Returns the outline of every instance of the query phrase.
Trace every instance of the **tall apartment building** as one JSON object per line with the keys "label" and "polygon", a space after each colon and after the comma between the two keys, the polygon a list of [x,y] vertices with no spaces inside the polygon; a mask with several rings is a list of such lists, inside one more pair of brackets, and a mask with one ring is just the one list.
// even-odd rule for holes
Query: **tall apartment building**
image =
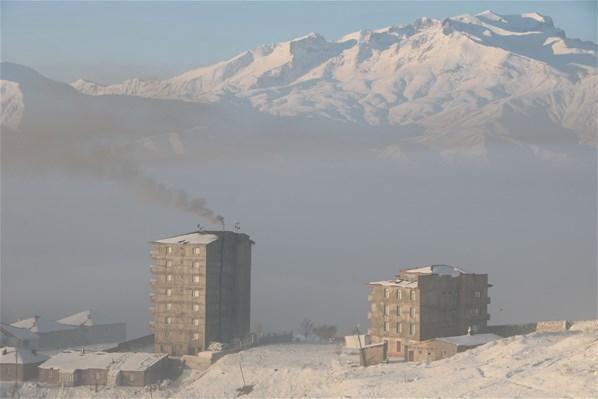
{"label": "tall apartment building", "polygon": [[434,265],[418,268],[404,269],[394,279],[369,283],[370,292],[368,297],[370,306],[369,317],[369,332],[373,342],[387,342],[389,355],[403,357],[407,360],[412,360],[413,353],[408,348],[416,342],[434,338],[466,334],[470,327],[472,332],[483,332],[486,328],[489,317],[487,306],[490,302],[488,295],[488,274],[479,274],[467,273],[455,267],[446,265]]}
{"label": "tall apartment building", "polygon": [[211,342],[229,342],[236,338],[242,339],[249,334],[250,322],[251,253],[253,241],[245,234],[227,231],[198,231],[151,242],[152,273],[151,288],[154,339],[156,352],[167,353],[175,355],[193,354],[206,349]]}

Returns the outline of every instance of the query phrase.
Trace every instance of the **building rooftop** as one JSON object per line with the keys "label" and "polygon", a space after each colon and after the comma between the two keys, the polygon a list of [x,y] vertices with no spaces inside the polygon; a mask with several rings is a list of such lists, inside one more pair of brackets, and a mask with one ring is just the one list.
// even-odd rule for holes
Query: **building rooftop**
{"label": "building rooftop", "polygon": [[427,266],[404,269],[401,272],[413,274],[428,274],[449,275],[455,277],[466,272],[461,269],[454,266],[446,265],[431,265]]}
{"label": "building rooftop", "polygon": [[112,324],[116,323],[107,316],[101,312],[94,310],[86,310],[65,317],[59,320],[58,319],[58,323],[66,325],[75,326],[87,326],[106,325]]}
{"label": "building rooftop", "polygon": [[44,333],[49,332],[56,331],[71,330],[75,327],[67,325],[58,323],[52,320],[49,320],[38,316],[30,318],[11,323],[11,326],[27,329],[34,333]]}
{"label": "building rooftop", "polygon": [[459,346],[476,346],[481,345],[497,340],[504,338],[496,334],[488,333],[483,334],[479,334],[456,336],[448,337],[444,337],[434,338],[437,340],[453,344]]}
{"label": "building rooftop", "polygon": [[417,281],[410,281],[398,279],[394,279],[392,280],[387,280],[371,282],[367,283],[370,285],[377,285],[393,287],[414,288],[418,288],[418,284]]}
{"label": "building rooftop", "polygon": [[154,241],[152,242],[163,244],[208,244],[217,240],[218,236],[215,234],[203,232],[199,232],[195,232],[169,237]]}
{"label": "building rooftop", "polygon": [[38,338],[38,335],[30,331],[29,329],[25,328],[16,327],[9,324],[4,323],[0,323],[0,333],[6,335],[10,336],[15,337],[21,340],[33,340]]}
{"label": "building rooftop", "polygon": [[0,364],[26,364],[39,363],[47,360],[48,356],[45,355],[38,352],[35,352],[30,349],[22,348],[8,347],[4,347],[0,349]]}
{"label": "building rooftop", "polygon": [[108,369],[112,371],[143,371],[167,356],[167,354],[155,353],[136,353],[128,352],[118,353],[73,351],[67,350],[53,356],[38,367],[48,369],[70,370],[69,371],[80,369]]}

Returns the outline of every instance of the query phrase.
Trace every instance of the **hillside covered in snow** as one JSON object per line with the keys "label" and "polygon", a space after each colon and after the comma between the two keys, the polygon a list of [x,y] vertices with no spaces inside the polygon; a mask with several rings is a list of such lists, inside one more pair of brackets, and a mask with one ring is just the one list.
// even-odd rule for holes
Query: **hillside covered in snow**
{"label": "hillside covered in snow", "polygon": [[334,345],[292,344],[257,347],[240,353],[225,356],[206,371],[186,371],[178,381],[151,393],[145,389],[103,387],[96,393],[89,387],[62,388],[50,387],[37,387],[33,384],[26,384],[19,392],[21,398],[77,398],[81,397],[114,398],[142,397],[147,398],[237,398],[237,389],[243,385],[239,367],[241,361],[246,383],[254,388],[246,397],[267,398],[340,397],[349,398],[398,397],[564,397],[589,398],[598,396],[596,355],[598,348],[597,326],[595,321],[576,323],[570,331],[561,333],[535,333],[498,340],[443,360],[425,364],[394,362],[363,368],[357,366],[358,357],[341,354]]}

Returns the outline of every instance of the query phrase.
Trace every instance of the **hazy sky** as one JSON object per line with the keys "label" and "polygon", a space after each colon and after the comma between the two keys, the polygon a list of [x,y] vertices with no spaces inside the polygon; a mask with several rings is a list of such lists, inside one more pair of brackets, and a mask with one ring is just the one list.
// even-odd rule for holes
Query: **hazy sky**
{"label": "hazy sky", "polygon": [[166,78],[195,67],[223,60],[261,44],[287,40],[315,31],[332,40],[347,33],[362,29],[409,23],[422,15],[439,19],[464,13],[477,13],[487,9],[506,14],[534,11],[551,16],[557,26],[565,30],[568,36],[596,42],[596,27],[597,9],[595,1],[577,2],[530,1],[504,2],[489,1],[453,2],[253,2],[130,2],[125,3],[71,2],[3,2],[2,3],[2,59],[30,66],[47,76],[61,81],[71,81],[82,78],[105,83],[136,77],[147,78]]}
{"label": "hazy sky", "polygon": [[[404,267],[442,263],[490,275],[492,323],[521,322],[542,319],[580,319],[596,317],[596,149],[583,148],[583,157],[555,163],[529,159],[514,162],[525,151],[518,149],[497,161],[445,164],[426,157],[414,163],[380,159],[372,149],[391,138],[365,131],[336,127],[343,135],[334,135],[333,123],[314,127],[315,121],[279,120],[213,107],[190,108],[189,103],[177,103],[177,111],[167,112],[172,103],[137,98],[68,96],[72,88],[49,83],[24,71],[23,86],[28,131],[2,135],[1,318],[6,321],[38,314],[54,319],[91,307],[128,322],[131,337],[147,332],[149,317],[149,240],[190,231],[203,220],[174,207],[158,206],[131,192],[127,179],[103,179],[80,165],[96,142],[126,145],[126,160],[132,160],[150,135],[163,158],[142,164],[146,173],[161,183],[205,198],[216,212],[224,214],[229,227],[236,220],[255,241],[252,281],[252,322],[272,331],[296,329],[303,317],[338,326],[345,333],[356,324],[367,325],[367,281],[390,278]],[[596,3],[549,2],[387,3],[2,3],[2,58],[30,66],[50,77],[69,81],[80,77],[105,82],[132,77],[164,77],[199,65],[221,60],[260,44],[285,40],[316,30],[331,39],[355,30],[409,22],[420,16],[443,17],[492,9],[505,14],[534,10],[550,16],[571,36],[595,40]],[[186,159],[169,154],[167,138],[172,129],[184,131]],[[221,130],[212,126],[188,132],[187,124],[213,121],[226,122]],[[7,142],[25,137],[25,146],[8,147]],[[12,174],[5,168],[11,158],[16,164]]]}

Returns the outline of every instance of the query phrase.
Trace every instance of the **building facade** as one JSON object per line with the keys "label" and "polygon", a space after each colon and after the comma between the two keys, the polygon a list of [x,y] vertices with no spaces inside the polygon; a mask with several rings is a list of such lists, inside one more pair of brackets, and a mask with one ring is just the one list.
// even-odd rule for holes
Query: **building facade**
{"label": "building facade", "polygon": [[227,231],[198,231],[190,233],[151,242],[152,273],[151,292],[155,351],[177,355],[195,354],[206,349],[211,342],[230,342],[235,339],[241,339],[249,334],[250,320],[251,255],[253,241],[245,234]]}
{"label": "building facade", "polygon": [[402,357],[408,360],[415,360],[414,345],[419,342],[439,337],[464,335],[470,328],[474,333],[485,331],[489,317],[487,306],[490,301],[488,295],[488,275],[467,273],[455,267],[446,265],[433,265],[429,266],[402,270],[394,279],[369,283],[369,332],[373,342],[388,342],[388,355]]}

